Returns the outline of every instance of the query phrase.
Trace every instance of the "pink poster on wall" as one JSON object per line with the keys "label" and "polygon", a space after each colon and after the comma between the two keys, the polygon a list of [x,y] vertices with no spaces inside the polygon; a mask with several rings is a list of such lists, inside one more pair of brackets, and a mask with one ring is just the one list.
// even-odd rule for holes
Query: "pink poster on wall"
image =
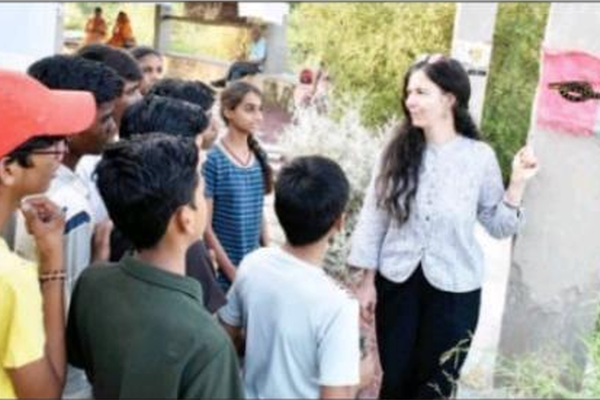
{"label": "pink poster on wall", "polygon": [[599,112],[600,108],[600,58],[585,52],[575,51],[551,51],[544,48],[542,56],[542,64],[540,86],[538,90],[537,113],[536,123],[539,127],[574,135],[591,136],[600,132]]}

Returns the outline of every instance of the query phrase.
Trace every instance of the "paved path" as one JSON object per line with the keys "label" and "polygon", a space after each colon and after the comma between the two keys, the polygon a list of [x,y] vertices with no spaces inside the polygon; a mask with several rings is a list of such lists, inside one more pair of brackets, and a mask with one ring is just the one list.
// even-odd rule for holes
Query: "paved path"
{"label": "paved path", "polygon": [[511,248],[511,239],[497,240],[489,236],[479,224],[476,228],[476,237],[484,250],[486,265],[486,271],[482,295],[482,303],[478,327],[474,337],[472,347],[463,369],[458,397],[471,398],[491,397],[498,398],[498,393],[492,389],[494,368],[500,336],[500,330],[505,302],[504,303],[509,272]]}

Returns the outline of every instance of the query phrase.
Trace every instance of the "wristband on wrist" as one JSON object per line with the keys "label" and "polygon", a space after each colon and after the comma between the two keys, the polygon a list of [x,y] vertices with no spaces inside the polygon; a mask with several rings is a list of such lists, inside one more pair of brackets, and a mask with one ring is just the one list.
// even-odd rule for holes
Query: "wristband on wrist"
{"label": "wristband on wrist", "polygon": [[66,278],[63,274],[63,276],[56,276],[41,278],[39,280],[41,285],[53,281],[59,281],[63,282],[67,279]]}
{"label": "wristband on wrist", "polygon": [[63,269],[59,269],[57,270],[52,270],[46,271],[40,274],[40,276],[55,275],[65,274],[65,270]]}
{"label": "wristband on wrist", "polygon": [[511,209],[515,210],[519,210],[521,208],[520,205],[515,205],[511,203],[505,199],[503,201],[506,206]]}
{"label": "wristband on wrist", "polygon": [[64,281],[66,278],[66,274],[65,270],[60,269],[62,270],[54,270],[48,271],[39,275],[39,279],[40,283],[44,283],[50,281],[56,280],[60,280]]}

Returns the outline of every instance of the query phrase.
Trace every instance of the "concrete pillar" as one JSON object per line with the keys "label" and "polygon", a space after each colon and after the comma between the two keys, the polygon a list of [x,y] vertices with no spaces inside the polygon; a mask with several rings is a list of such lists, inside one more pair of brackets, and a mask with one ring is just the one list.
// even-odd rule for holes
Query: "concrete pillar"
{"label": "concrete pillar", "polygon": [[[541,170],[529,186],[524,198],[527,223],[516,239],[514,249],[500,343],[500,355],[505,358],[548,350],[552,356],[564,352],[580,367],[585,366],[586,352],[582,340],[592,333],[596,321],[600,291],[600,144],[599,138],[575,136],[536,127],[535,123],[536,113],[534,108],[529,138],[541,163]],[[549,49],[582,50],[600,56],[600,5],[591,3],[572,4],[568,3],[552,3],[543,45]],[[570,381],[576,387],[580,382],[580,376],[575,376],[575,381]],[[548,360],[549,356],[541,356],[541,362]]]}
{"label": "concrete pillar", "polygon": [[[478,327],[473,338],[472,346],[462,371],[461,392],[469,392],[465,388],[476,389],[491,386],[493,378],[493,369],[496,351],[499,339],[503,305],[510,262],[510,239],[498,240],[490,237],[481,226],[477,225],[475,229],[475,236],[484,252],[486,269],[482,293],[482,301]],[[469,74],[472,92],[469,107],[476,124],[480,125],[489,70],[497,8],[497,3],[458,3],[456,10],[451,55],[462,63]]]}
{"label": "concrete pillar", "polygon": [[40,58],[62,52],[62,4],[56,3],[15,3],[0,3],[0,67],[18,70],[24,70],[33,62]]}
{"label": "concrete pillar", "polygon": [[64,45],[65,38],[64,31],[65,31],[64,26],[64,21],[65,7],[63,3],[56,3],[55,16],[55,30],[54,41],[55,53],[62,53]]}
{"label": "concrete pillar", "polygon": [[265,65],[265,73],[270,74],[280,74],[287,71],[287,62],[288,52],[286,35],[287,27],[287,15],[284,15],[281,24],[273,23],[269,23],[265,33],[265,37],[267,44],[267,59]]}
{"label": "concrete pillar", "polygon": [[172,14],[172,5],[167,3],[160,3],[155,5],[155,14],[154,25],[155,29],[154,36],[154,48],[164,54],[168,50],[170,43],[171,28],[172,22],[169,20],[163,20],[164,17]]}
{"label": "concrete pillar", "polygon": [[[63,36],[63,5],[58,3],[0,3],[0,68],[22,71],[26,70],[30,64],[43,57],[58,53],[62,50]],[[0,232],[1,236],[7,241],[8,245],[12,247],[14,240],[14,214]]]}
{"label": "concrete pillar", "polygon": [[495,22],[498,4],[494,3],[458,3],[456,10],[451,55],[462,62],[470,75],[472,90],[470,104],[470,110],[476,123],[480,123],[482,113],[491,55]]}

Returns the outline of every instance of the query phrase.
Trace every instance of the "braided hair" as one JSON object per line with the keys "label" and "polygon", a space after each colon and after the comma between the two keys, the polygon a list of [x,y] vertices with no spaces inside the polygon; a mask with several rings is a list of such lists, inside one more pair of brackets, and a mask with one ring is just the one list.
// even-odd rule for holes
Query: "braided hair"
{"label": "braided hair", "polygon": [[[233,110],[240,104],[248,93],[253,93],[262,99],[262,93],[258,88],[244,81],[236,81],[223,90],[220,97],[221,105],[221,116],[227,125],[228,121],[223,110]],[[247,136],[247,143],[250,149],[254,154],[258,161],[261,167],[265,184],[265,194],[272,193],[274,184],[273,173],[272,167],[268,164],[268,156],[266,152],[252,133]]]}

